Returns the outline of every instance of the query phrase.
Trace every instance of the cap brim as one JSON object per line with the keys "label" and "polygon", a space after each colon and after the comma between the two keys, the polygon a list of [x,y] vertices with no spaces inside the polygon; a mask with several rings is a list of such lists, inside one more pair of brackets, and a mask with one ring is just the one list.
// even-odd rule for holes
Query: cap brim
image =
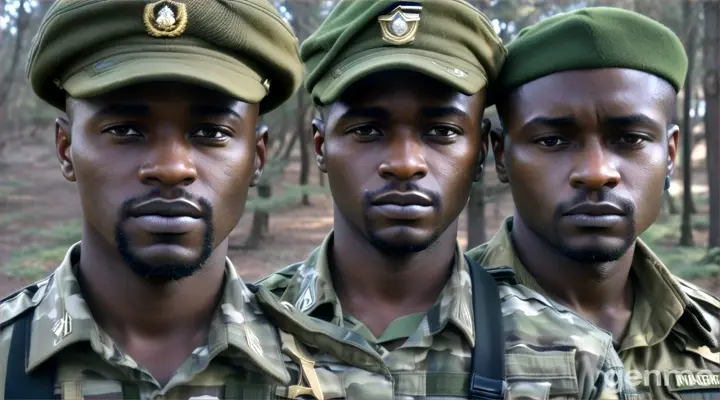
{"label": "cap brim", "polygon": [[147,52],[146,53],[124,54],[105,58],[73,74],[62,83],[63,88],[71,97],[84,98],[96,96],[133,84],[157,81],[174,81],[197,85],[222,92],[232,97],[251,104],[259,103],[268,93],[259,76],[250,68],[238,62],[231,63],[221,59],[191,53]]}
{"label": "cap brim", "polygon": [[431,56],[425,51],[406,48],[402,49],[388,48],[382,50],[374,49],[370,52],[359,53],[335,66],[321,79],[315,87],[314,94],[322,104],[327,104],[337,100],[347,88],[359,80],[373,73],[391,70],[408,70],[417,72],[438,80],[454,88],[465,95],[472,95],[478,92],[487,85],[487,79],[484,71],[464,61],[451,57],[447,57],[441,60]]}

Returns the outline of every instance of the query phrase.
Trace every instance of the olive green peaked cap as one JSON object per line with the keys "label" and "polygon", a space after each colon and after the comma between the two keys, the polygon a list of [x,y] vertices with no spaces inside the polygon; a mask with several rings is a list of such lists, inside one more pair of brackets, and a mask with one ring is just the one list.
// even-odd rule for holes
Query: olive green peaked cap
{"label": "olive green peaked cap", "polygon": [[500,77],[500,83],[496,88],[500,95],[531,81],[558,72],[570,70],[608,68],[623,68],[640,70],[657,76],[666,80],[678,91],[682,88],[688,68],[687,56],[681,41],[671,30],[660,23],[640,14],[619,8],[601,7],[590,7],[551,17],[520,31],[517,37],[508,46],[508,56]]}
{"label": "olive green peaked cap", "polygon": [[301,56],[306,68],[305,87],[311,94],[316,104],[327,104],[336,100],[354,82],[374,72],[393,69],[407,69],[425,74],[452,86],[462,93],[472,95],[492,83],[498,75],[507,52],[486,16],[463,0],[422,0],[411,2],[400,2],[389,0],[341,0],[320,26],[301,46]]}
{"label": "olive green peaked cap", "polygon": [[66,94],[79,98],[95,96],[124,86],[141,82],[168,80],[196,84],[220,91],[249,103],[259,103],[261,114],[274,109],[294,94],[302,82],[303,67],[299,57],[298,41],[290,28],[267,0],[185,0],[165,1],[133,0],[57,0],[49,9],[32,44],[26,72],[32,89],[41,99],[64,111]]}

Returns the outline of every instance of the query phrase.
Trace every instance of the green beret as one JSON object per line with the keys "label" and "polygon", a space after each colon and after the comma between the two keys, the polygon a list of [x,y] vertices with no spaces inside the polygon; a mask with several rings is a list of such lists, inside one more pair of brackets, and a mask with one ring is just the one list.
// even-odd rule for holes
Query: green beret
{"label": "green beret", "polygon": [[520,31],[517,37],[508,46],[508,56],[496,87],[499,96],[531,81],[560,71],[607,68],[623,68],[639,70],[658,76],[666,80],[678,91],[682,88],[687,71],[688,62],[686,53],[680,40],[671,30],[660,23],[640,14],[619,8],[601,7],[590,7],[551,17]]}
{"label": "green beret", "polygon": [[476,93],[496,79],[506,54],[506,50],[487,17],[469,4],[461,0],[421,0],[416,2],[341,0],[320,26],[301,46],[300,53],[306,69],[305,86],[316,104],[327,104],[337,100],[350,85],[362,78],[375,72],[394,69],[403,69],[419,72],[442,81],[468,96]]}
{"label": "green beret", "polygon": [[259,104],[261,114],[276,108],[294,94],[302,82],[303,67],[299,57],[298,40],[271,4],[265,0],[183,0],[150,2],[145,0],[59,0],[54,2],[45,16],[31,46],[26,73],[33,90],[41,99],[64,111],[66,96],[81,98],[96,96],[127,85],[152,81],[181,81],[214,89],[248,103]]}

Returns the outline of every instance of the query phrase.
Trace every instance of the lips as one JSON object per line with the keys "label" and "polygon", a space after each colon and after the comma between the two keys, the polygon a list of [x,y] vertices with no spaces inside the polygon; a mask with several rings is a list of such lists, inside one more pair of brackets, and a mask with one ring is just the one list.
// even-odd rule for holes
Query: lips
{"label": "lips", "polygon": [[626,215],[622,208],[611,203],[605,202],[596,203],[586,202],[577,205],[573,207],[564,214],[567,215],[577,215],[600,216],[608,216],[613,215],[618,216],[622,216]]}
{"label": "lips", "polygon": [[375,197],[370,203],[377,206],[382,205],[409,206],[431,207],[433,203],[432,199],[428,196],[419,192],[413,192],[389,191]]}
{"label": "lips", "polygon": [[382,217],[392,220],[416,220],[428,217],[433,213],[433,200],[428,196],[419,192],[413,192],[390,191],[379,195],[372,199],[371,203],[373,212]]}
{"label": "lips", "polygon": [[154,234],[182,234],[187,233],[197,228],[203,223],[202,219],[203,215],[202,208],[190,200],[182,199],[169,200],[162,198],[156,198],[143,202],[131,208],[129,214],[131,220],[142,230]]}
{"label": "lips", "polygon": [[201,207],[192,201],[184,199],[178,199],[170,200],[162,198],[155,198],[141,203],[131,208],[129,215],[133,217],[157,216],[170,218],[177,217],[202,218],[203,214]]}
{"label": "lips", "polygon": [[579,227],[592,228],[610,228],[622,222],[626,215],[622,208],[614,204],[607,202],[601,202],[597,203],[589,202],[584,202],[573,207],[564,214],[564,217],[570,221],[575,225]]}

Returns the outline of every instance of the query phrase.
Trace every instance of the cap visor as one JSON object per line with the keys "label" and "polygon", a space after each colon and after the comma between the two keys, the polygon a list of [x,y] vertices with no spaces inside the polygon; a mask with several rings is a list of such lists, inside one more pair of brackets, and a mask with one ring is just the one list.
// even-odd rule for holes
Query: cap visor
{"label": "cap visor", "polygon": [[487,78],[482,70],[463,61],[452,57],[447,57],[443,60],[430,56],[426,52],[418,50],[389,48],[379,51],[375,49],[371,52],[360,53],[332,68],[329,72],[316,86],[323,88],[316,95],[323,105],[337,100],[348,87],[359,80],[373,73],[391,70],[408,70],[418,72],[440,81],[467,95],[473,95],[486,86]]}
{"label": "cap visor", "polygon": [[63,85],[64,90],[72,97],[81,98],[96,96],[134,84],[156,81],[174,81],[198,85],[222,92],[232,97],[253,104],[258,103],[269,93],[260,81],[260,77],[253,70],[239,62],[231,62],[199,54],[181,53],[146,52],[148,53],[124,54],[105,58],[79,71],[66,80]]}

